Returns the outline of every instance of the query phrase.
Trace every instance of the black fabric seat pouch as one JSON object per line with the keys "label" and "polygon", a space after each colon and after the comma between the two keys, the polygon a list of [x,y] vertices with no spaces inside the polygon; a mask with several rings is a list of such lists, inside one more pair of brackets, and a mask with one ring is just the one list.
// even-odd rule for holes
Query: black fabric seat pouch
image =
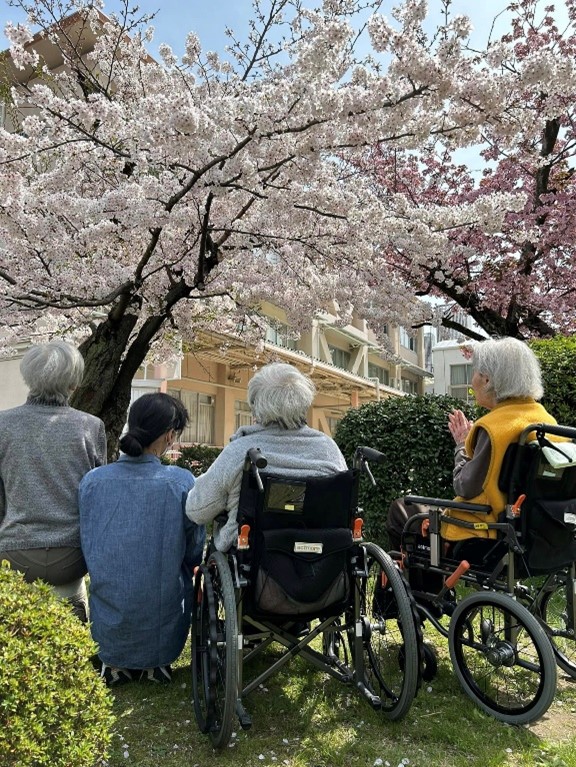
{"label": "black fabric seat pouch", "polygon": [[341,604],[348,600],[349,590],[348,559],[353,544],[351,530],[346,528],[328,530],[308,530],[300,529],[268,530],[261,533],[260,547],[253,597],[254,608],[259,612],[287,615],[321,614],[330,606]]}
{"label": "black fabric seat pouch", "polygon": [[553,571],[567,565],[576,559],[576,499],[568,500],[538,500],[534,502],[529,511],[529,516],[526,524],[527,560],[529,567],[541,571]]}

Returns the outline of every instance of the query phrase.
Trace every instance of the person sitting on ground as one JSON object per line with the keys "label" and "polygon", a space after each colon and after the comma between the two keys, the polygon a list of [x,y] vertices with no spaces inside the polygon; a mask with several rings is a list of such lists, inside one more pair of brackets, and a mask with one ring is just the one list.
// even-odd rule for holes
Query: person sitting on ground
{"label": "person sitting on ground", "polygon": [[226,551],[236,542],[238,533],[236,521],[243,469],[248,448],[259,448],[268,461],[269,471],[290,477],[329,475],[347,470],[346,462],[335,442],[328,436],[306,425],[306,417],[315,395],[314,383],[291,365],[283,363],[271,363],[261,368],[249,382],[248,391],[249,404],[255,421],[254,425],[241,427],[207,471],[199,477],[188,496],[186,511],[189,518],[199,524],[207,524],[225,511],[228,516],[226,523],[214,531],[214,543],[217,550]]}
{"label": "person sitting on ground", "polygon": [[93,637],[99,647],[101,675],[110,687],[138,678],[161,682],[171,682],[171,665],[182,652],[189,633],[193,568],[201,562],[205,537],[205,528],[189,521],[185,514],[185,501],[195,479],[189,470],[164,464],[159,459],[180,434],[188,422],[188,413],[180,401],[162,392],[142,395],[129,409],[128,430],[120,439],[121,457],[114,463],[89,472],[81,482],[79,492],[81,540],[90,578],[90,605]]}
{"label": "person sitting on ground", "polygon": [[0,413],[0,559],[7,559],[12,567],[24,573],[26,581],[43,580],[50,584],[57,595],[68,600],[79,618],[86,623],[88,604],[84,579],[86,566],[81,550],[78,502],[78,487],[81,479],[89,470],[106,463],[106,436],[104,424],[99,418],[72,408],[68,398],[83,379],[84,361],[76,347],[56,338],[47,344],[33,345],[21,359],[20,371],[30,392],[25,404]]}
{"label": "person sitting on ground", "polygon": [[[507,498],[497,485],[507,447],[518,440],[524,428],[533,423],[556,424],[555,420],[539,402],[543,395],[540,365],[532,350],[522,341],[508,337],[468,343],[462,351],[472,362],[472,377],[471,384],[477,404],[490,412],[472,423],[460,409],[456,409],[448,416],[448,428],[456,444],[453,482],[456,500],[489,505],[493,509],[490,514],[475,515],[456,509],[447,509],[444,517],[458,519],[473,523],[481,522],[494,523],[505,508]],[[441,529],[442,538],[450,543],[469,538],[496,538],[496,531],[474,529],[444,522]],[[417,505],[413,508],[401,508],[401,504],[390,509],[387,525],[390,538],[398,544],[398,532],[409,517],[421,510]]]}

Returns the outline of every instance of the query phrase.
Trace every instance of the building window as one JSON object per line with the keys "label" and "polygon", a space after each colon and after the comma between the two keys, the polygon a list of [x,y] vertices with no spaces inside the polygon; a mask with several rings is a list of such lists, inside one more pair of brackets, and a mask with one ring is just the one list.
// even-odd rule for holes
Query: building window
{"label": "building window", "polygon": [[369,362],[368,365],[368,378],[377,378],[379,382],[385,385],[389,385],[389,372],[388,370],[373,363]]}
{"label": "building window", "polygon": [[253,422],[253,416],[249,405],[247,401],[235,400],[235,429],[237,430],[242,427],[251,425]]}
{"label": "building window", "polygon": [[401,387],[403,391],[409,394],[417,394],[417,383],[411,379],[401,378]]}
{"label": "building window", "polygon": [[265,342],[284,348],[295,350],[297,349],[297,340],[291,336],[291,328],[286,324],[278,322],[276,323],[267,325],[266,329]]}
{"label": "building window", "polygon": [[351,359],[351,353],[347,350],[346,350],[331,346],[329,346],[329,350],[331,355],[332,360],[332,364],[336,367],[346,370],[349,370]]}
{"label": "building window", "polygon": [[449,394],[454,397],[466,401],[473,401],[474,397],[469,392],[473,371],[471,364],[459,364],[450,366],[450,381]]}
{"label": "building window", "polygon": [[131,391],[130,406],[140,397],[145,394],[155,393],[159,393],[159,386],[156,385],[152,386],[132,386]]}
{"label": "building window", "polygon": [[416,351],[416,340],[413,336],[409,335],[407,331],[403,327],[399,327],[399,339],[400,345],[412,351]]}
{"label": "building window", "polygon": [[181,400],[188,411],[190,419],[188,426],[184,430],[179,440],[183,443],[197,443],[210,445],[214,444],[214,397],[204,394],[183,390],[172,390],[167,393]]}
{"label": "building window", "polygon": [[341,422],[342,418],[339,414],[338,416],[327,416],[326,420],[329,428],[331,436],[334,436],[338,425]]}

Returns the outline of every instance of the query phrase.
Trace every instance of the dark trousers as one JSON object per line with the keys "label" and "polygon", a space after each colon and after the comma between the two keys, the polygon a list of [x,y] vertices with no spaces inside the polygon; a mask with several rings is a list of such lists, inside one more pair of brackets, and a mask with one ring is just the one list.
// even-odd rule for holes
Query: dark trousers
{"label": "dark trousers", "polygon": [[84,576],[87,572],[86,564],[81,549],[73,547],[46,547],[42,548],[15,550],[0,552],[0,559],[6,559],[13,568],[23,573],[27,582],[42,580],[51,585],[54,591],[59,597],[67,599],[72,604],[75,614],[85,623],[88,619],[88,604]]}

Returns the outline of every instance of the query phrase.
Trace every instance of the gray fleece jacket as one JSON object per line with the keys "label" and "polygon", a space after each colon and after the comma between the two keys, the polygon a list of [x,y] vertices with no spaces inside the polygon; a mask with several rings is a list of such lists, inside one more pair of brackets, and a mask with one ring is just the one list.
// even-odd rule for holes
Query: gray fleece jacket
{"label": "gray fleece jacket", "polygon": [[78,499],[78,488],[81,478],[91,469],[106,463],[106,438],[104,424],[99,418],[66,406],[33,404],[28,403],[0,413],[0,552],[5,551],[49,547],[80,547]]}
{"label": "gray fleece jacket", "polygon": [[197,524],[207,524],[224,511],[228,514],[228,521],[214,533],[214,544],[219,551],[227,551],[237,538],[237,524],[236,520],[244,462],[249,448],[259,448],[268,461],[267,471],[290,477],[327,475],[347,470],[346,462],[335,442],[325,434],[306,426],[293,430],[286,430],[274,425],[268,426],[252,425],[240,429],[206,472],[198,478],[187,499],[186,515]]}

